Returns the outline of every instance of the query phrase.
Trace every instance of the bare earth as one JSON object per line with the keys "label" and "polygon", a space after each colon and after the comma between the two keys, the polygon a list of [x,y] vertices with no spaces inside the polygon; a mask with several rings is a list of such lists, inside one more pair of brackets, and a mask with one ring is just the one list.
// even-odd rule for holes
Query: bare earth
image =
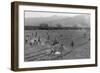
{"label": "bare earth", "polygon": [[[24,61],[28,62],[29,61],[38,61],[53,60],[61,60],[76,59],[85,59],[90,58],[90,30],[83,29],[85,30],[25,30],[24,33],[24,40],[25,38],[24,43],[25,41],[24,46]],[[39,41],[34,43],[34,39],[39,40]],[[55,39],[58,43],[55,44],[54,41]]]}

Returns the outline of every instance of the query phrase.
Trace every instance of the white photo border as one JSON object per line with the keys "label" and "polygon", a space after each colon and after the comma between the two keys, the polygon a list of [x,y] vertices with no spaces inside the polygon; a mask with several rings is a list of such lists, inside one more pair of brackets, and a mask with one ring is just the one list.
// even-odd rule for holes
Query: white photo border
{"label": "white photo border", "polygon": [[[58,7],[54,7],[38,6],[32,6],[24,5],[20,5],[18,6],[19,10],[18,14],[19,14],[18,20],[19,22],[18,21],[19,27],[19,40],[18,45],[19,43],[19,48],[18,53],[19,51],[18,58],[19,68],[28,68],[43,67],[47,67],[56,66],[60,66],[67,65],[65,66],[69,65],[67,66],[74,65],[78,65],[91,64],[95,64],[95,44],[96,46],[95,40],[96,42],[95,37],[95,32],[96,34],[95,29],[95,21],[96,23],[95,18],[96,14],[95,16],[95,10],[93,9],[89,9],[73,8],[66,8],[68,7],[64,8]],[[68,60],[61,60],[57,61],[59,60],[53,61],[41,61],[33,62],[35,61],[31,62],[24,62],[24,17],[23,19],[24,15],[24,10],[28,10],[39,11],[49,11],[64,12],[69,12],[78,13],[76,12],[81,13],[89,13],[91,14],[90,25],[91,30],[90,34],[91,33],[90,52],[90,59],[84,59]]]}

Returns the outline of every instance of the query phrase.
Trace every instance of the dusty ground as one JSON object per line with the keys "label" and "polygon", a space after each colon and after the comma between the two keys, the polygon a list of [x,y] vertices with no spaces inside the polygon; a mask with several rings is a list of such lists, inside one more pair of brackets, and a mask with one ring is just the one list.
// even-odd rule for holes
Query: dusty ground
{"label": "dusty ground", "polygon": [[[83,59],[90,58],[90,37],[89,39],[90,35],[90,31],[85,29],[83,30],[25,30],[24,34],[25,38],[24,36],[25,40],[24,41],[25,41],[24,52],[24,60],[27,61],[34,61],[49,60],[57,60],[61,59],[59,60],[65,59],[63,60],[68,59]],[[56,39],[58,42],[59,40],[59,44],[63,44],[64,48],[65,47],[63,51],[63,55],[48,55],[46,52],[50,49],[46,47],[48,46],[36,44],[35,45],[31,44],[30,46],[30,41],[32,41],[34,37],[38,37],[42,40],[40,41],[43,41],[48,38],[48,34],[49,36],[50,43],[52,43],[52,41]],[[29,40],[30,39],[28,42],[26,39],[27,39],[27,35]],[[72,43],[73,41],[73,45]]]}

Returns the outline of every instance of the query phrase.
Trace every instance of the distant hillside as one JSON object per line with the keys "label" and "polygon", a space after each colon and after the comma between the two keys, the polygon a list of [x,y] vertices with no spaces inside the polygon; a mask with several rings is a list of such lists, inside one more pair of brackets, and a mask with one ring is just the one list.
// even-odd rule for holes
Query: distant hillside
{"label": "distant hillside", "polygon": [[90,16],[88,15],[83,14],[85,15],[79,15],[72,17],[64,16],[66,17],[62,16],[64,17],[57,16],[47,17],[43,17],[37,18],[39,17],[35,18],[25,18],[25,26],[41,26],[39,25],[43,23],[48,24],[49,27],[55,27],[60,25],[62,27],[90,27]]}

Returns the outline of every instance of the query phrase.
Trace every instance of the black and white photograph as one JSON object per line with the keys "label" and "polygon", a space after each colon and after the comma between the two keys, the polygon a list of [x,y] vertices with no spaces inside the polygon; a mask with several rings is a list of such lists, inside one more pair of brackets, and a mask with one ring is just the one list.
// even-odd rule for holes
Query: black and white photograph
{"label": "black and white photograph", "polygon": [[70,13],[64,12],[58,12],[40,11],[24,11],[24,60],[25,62],[34,61],[43,61],[54,60],[58,60],[81,59],[86,59],[90,58],[90,40],[91,42],[90,33],[90,17],[91,15],[87,13],[74,13],[68,12]]}
{"label": "black and white photograph", "polygon": [[52,69],[67,68],[86,67],[98,66],[97,65],[97,7],[95,6],[72,5],[66,4],[60,4],[42,3],[22,2],[13,2],[11,6],[12,6],[11,13],[12,20],[11,18],[11,34],[12,38],[11,53],[11,66],[12,70],[17,71],[36,70]]}

